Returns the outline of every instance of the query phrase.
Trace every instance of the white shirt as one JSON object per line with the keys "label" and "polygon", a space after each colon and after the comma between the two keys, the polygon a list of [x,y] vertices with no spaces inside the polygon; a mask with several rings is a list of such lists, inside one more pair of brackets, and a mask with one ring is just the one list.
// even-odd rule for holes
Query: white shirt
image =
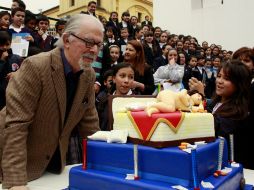
{"label": "white shirt", "polygon": [[14,27],[12,24],[9,26],[9,29],[13,29],[15,32],[19,33],[22,29],[23,27],[24,29],[24,25],[20,25],[22,26],[19,28]]}
{"label": "white shirt", "polygon": [[45,41],[48,35],[48,33],[46,32],[42,34],[42,39]]}
{"label": "white shirt", "polygon": [[221,103],[217,103],[214,107],[212,111],[212,114],[214,114],[218,108],[223,104]]}
{"label": "white shirt", "polygon": [[[130,89],[126,95],[132,95],[132,90]],[[116,91],[114,91],[113,95],[115,95]]]}
{"label": "white shirt", "polygon": [[128,25],[127,24],[125,21],[122,21],[122,26],[125,28],[127,28]]}
{"label": "white shirt", "polygon": [[160,83],[161,84],[162,84],[167,81],[170,80],[175,83],[180,82],[181,82],[184,74],[184,67],[182,67],[176,63],[172,65],[168,64],[164,66],[160,66],[157,70],[153,75],[154,79],[154,82],[156,85]]}

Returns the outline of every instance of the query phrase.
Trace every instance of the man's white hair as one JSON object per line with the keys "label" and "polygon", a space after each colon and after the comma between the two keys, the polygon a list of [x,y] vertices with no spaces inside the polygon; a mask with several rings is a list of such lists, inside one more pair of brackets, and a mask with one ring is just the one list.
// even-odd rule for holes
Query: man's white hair
{"label": "man's white hair", "polygon": [[76,33],[81,30],[79,29],[82,27],[83,27],[87,28],[91,26],[91,24],[92,24],[100,29],[102,29],[101,30],[103,34],[104,28],[101,22],[95,17],[90,15],[84,14],[78,14],[71,16],[71,17],[67,22],[65,25],[65,28],[63,34],[55,44],[55,46],[60,47],[58,48],[63,48],[64,44],[63,39],[64,34]]}

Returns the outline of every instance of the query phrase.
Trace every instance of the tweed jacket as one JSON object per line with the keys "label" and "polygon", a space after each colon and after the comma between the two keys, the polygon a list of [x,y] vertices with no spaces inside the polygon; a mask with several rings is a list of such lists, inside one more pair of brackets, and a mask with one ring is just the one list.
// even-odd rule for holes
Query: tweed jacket
{"label": "tweed jacket", "polygon": [[63,63],[60,54],[60,49],[57,48],[51,51],[27,58],[23,63],[21,67],[10,81],[7,90],[7,100],[6,107],[0,113],[0,148],[3,147],[2,159],[3,187],[6,188],[19,185],[24,185],[29,181],[40,177],[46,169],[49,162],[58,146],[60,150],[61,162],[61,172],[65,165],[66,155],[70,134],[74,127],[77,126],[82,137],[90,135],[99,130],[98,116],[95,106],[94,88],[95,74],[93,70],[90,66],[86,66],[80,77],[77,89],[71,109],[65,122],[64,122],[66,106],[66,86]]}

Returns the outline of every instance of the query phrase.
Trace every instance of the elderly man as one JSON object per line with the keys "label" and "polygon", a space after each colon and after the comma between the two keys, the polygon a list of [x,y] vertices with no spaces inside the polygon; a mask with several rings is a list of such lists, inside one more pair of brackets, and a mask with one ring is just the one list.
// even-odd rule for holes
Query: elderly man
{"label": "elderly man", "polygon": [[3,143],[2,161],[3,185],[4,188],[11,188],[12,190],[27,189],[26,182],[40,177],[46,170],[59,173],[63,170],[66,160],[66,155],[70,134],[76,126],[81,137],[85,137],[99,130],[98,118],[95,106],[94,87],[95,74],[90,65],[96,58],[103,41],[103,26],[97,18],[84,14],[80,14],[72,17],[67,23],[63,34],[57,43],[57,48],[49,52],[30,57],[25,60],[19,70],[10,81],[7,90],[7,102],[6,107],[0,113],[0,142],[1,148]]}

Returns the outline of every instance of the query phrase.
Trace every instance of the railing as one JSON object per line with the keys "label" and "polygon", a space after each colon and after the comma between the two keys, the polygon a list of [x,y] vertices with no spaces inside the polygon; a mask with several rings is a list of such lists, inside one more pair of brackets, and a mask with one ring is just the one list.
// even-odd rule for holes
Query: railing
{"label": "railing", "polygon": [[[4,10],[10,11],[12,9],[9,8],[0,6],[0,11],[1,9]],[[48,17],[49,20],[59,21],[61,19],[51,18],[53,17]],[[35,14],[35,16],[38,16],[40,14]]]}

